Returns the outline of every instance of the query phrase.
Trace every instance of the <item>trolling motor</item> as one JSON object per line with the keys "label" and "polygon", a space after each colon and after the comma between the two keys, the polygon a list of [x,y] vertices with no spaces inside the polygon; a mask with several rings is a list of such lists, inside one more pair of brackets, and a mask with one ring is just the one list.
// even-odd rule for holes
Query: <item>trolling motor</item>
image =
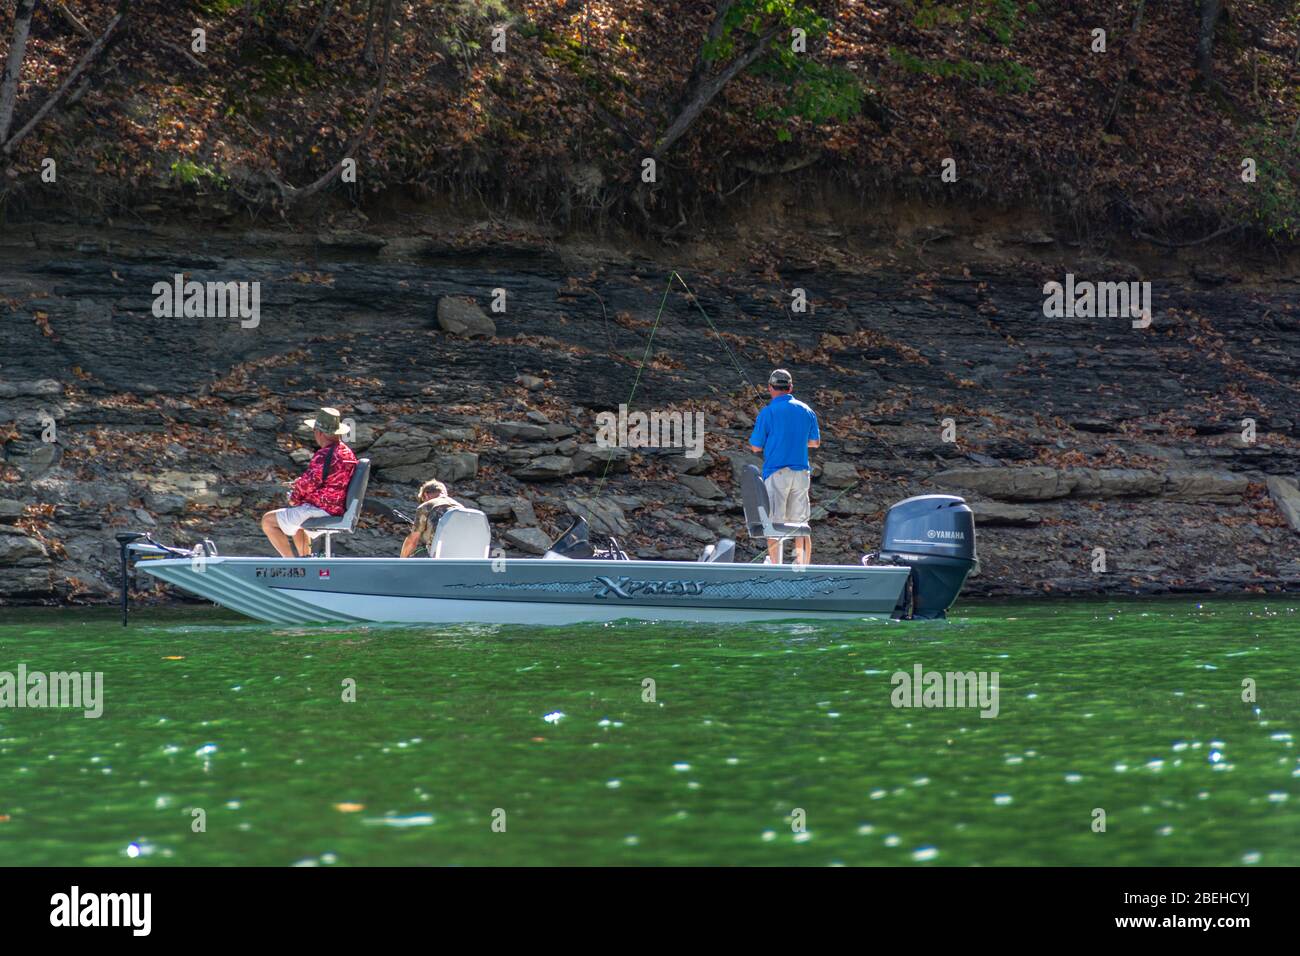
{"label": "trolling motor", "polygon": [[902,619],[942,619],[957,597],[968,575],[977,563],[973,513],[962,497],[948,495],[921,495],[894,504],[885,517],[882,550],[863,557],[863,564],[878,563],[908,566],[912,572],[893,616]]}
{"label": "trolling motor", "polygon": [[136,560],[162,558],[193,558],[199,554],[209,557],[217,556],[218,552],[214,543],[207,539],[190,550],[177,549],[157,542],[148,532],[121,532],[114,535],[119,547],[120,569],[120,604],[122,611],[122,625],[127,627],[129,607],[130,573],[132,569],[132,556]]}
{"label": "trolling motor", "polygon": [[120,604],[122,611],[122,625],[127,627],[129,606],[129,562],[128,551],[131,544],[142,539],[147,538],[147,534],[142,532],[122,532],[115,536],[119,546],[120,566]]}

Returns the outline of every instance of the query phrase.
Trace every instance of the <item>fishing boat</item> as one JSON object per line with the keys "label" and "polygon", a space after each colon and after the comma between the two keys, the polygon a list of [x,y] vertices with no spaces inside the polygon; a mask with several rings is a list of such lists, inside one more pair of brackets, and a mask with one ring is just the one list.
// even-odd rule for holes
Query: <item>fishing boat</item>
{"label": "fishing boat", "polygon": [[951,607],[976,561],[973,513],[961,497],[923,494],[897,503],[886,514],[882,549],[854,565],[786,564],[784,541],[809,533],[809,525],[772,522],[766,490],[756,467],[747,465],[741,479],[746,531],[752,540],[778,540],[778,563],[737,562],[735,543],[727,538],[706,546],[697,561],[632,560],[614,538],[600,546],[592,542],[587,524],[579,518],[541,558],[514,558],[492,553],[488,517],[474,509],[453,509],[440,518],[428,558],[336,557],[332,537],[354,531],[362,512],[370,464],[362,458],[350,484],[344,515],[314,520],[325,538],[325,554],[298,558],[222,555],[210,540],[186,550],[165,545],[138,531],[116,535],[121,550],[123,619],[125,624],[131,568],[256,620],[280,624],[451,623],[558,625],[623,620],[718,623],[805,619],[942,618]]}

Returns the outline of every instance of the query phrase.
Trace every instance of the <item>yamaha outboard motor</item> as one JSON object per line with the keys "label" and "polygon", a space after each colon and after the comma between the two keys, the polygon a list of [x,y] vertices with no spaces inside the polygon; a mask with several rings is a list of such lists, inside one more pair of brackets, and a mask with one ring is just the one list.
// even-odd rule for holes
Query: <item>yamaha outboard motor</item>
{"label": "yamaha outboard motor", "polygon": [[975,529],[972,511],[961,497],[946,495],[923,495],[907,499],[894,505],[886,515],[883,530],[883,542],[879,557],[882,561],[909,566],[912,570],[909,582],[895,615],[904,618],[941,619],[954,602],[976,561]]}

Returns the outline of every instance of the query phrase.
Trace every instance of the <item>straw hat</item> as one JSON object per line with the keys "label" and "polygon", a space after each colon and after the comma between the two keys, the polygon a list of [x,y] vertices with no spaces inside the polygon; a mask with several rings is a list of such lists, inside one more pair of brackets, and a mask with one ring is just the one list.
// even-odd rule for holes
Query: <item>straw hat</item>
{"label": "straw hat", "polygon": [[314,418],[307,419],[303,422],[308,427],[330,435],[341,436],[347,433],[347,427],[342,423],[339,410],[335,408],[323,407],[318,410]]}

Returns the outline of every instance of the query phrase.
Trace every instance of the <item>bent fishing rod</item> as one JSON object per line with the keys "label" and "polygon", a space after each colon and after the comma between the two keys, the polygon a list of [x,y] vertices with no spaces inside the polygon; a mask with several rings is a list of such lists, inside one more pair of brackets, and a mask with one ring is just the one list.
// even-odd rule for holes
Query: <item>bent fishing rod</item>
{"label": "bent fishing rod", "polygon": [[[670,274],[626,403],[626,407],[630,409],[639,384],[641,374],[650,357],[654,338],[661,321],[665,306],[674,281],[681,285],[688,299],[700,313],[730,360],[737,373],[749,389],[757,406],[767,397],[762,389],[754,383],[718,328],[700,302],[699,297],[688,285],[678,271],[674,269]],[[864,421],[863,426],[899,463],[907,465],[906,461],[878,431]],[[827,508],[842,496],[862,483],[863,479],[859,478],[826,502],[819,504],[817,510],[823,517]],[[596,489],[597,496],[603,487],[613,462],[613,456],[609,456]]]}

